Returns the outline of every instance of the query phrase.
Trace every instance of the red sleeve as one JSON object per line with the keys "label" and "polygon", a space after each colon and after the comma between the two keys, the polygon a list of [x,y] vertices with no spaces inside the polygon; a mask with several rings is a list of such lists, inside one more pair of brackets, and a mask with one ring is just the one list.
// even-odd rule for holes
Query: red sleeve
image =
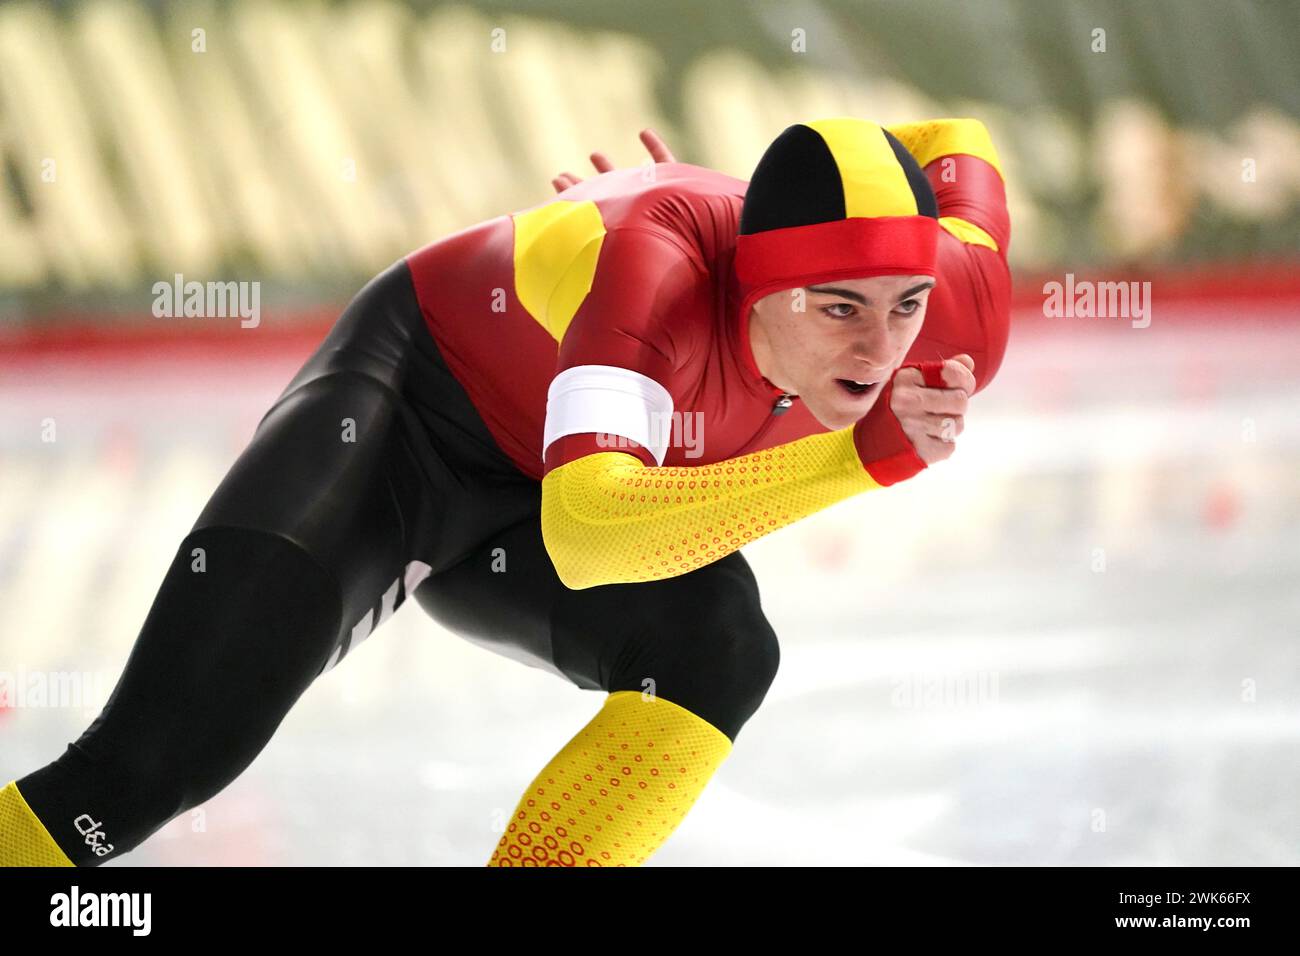
{"label": "red sleeve", "polygon": [[947,358],[965,351],[975,360],[976,392],[981,391],[995,376],[1001,364],[1009,337],[1010,315],[1010,277],[1007,259],[1010,231],[1003,180],[991,164],[973,155],[957,154],[934,159],[924,168],[936,195],[941,219],[953,217],[981,230],[998,246],[996,250],[978,242],[964,241],[946,228],[940,232],[938,254],[938,282],[930,296],[923,328],[908,355],[907,361]]}
{"label": "red sleeve", "polygon": [[649,466],[659,464],[653,449],[654,428],[668,425],[672,410],[671,387],[678,346],[672,334],[672,319],[691,310],[707,277],[681,246],[668,236],[646,229],[622,226],[604,235],[591,287],[560,340],[555,376],[549,389],[543,454],[545,474],[565,463],[594,452],[617,450],[634,454]]}
{"label": "red sleeve", "polygon": [[966,221],[985,231],[996,242],[1000,256],[1005,260],[1010,240],[1010,225],[1006,202],[1005,187],[1000,173],[986,160],[966,154],[955,154],[934,159],[924,169],[934,191],[939,208],[940,217],[955,217]]}

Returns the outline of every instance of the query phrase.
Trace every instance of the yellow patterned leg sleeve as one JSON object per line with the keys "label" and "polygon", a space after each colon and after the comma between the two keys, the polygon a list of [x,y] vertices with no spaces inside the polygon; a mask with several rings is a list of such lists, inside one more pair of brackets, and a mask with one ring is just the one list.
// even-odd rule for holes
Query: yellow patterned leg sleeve
{"label": "yellow patterned leg sleeve", "polygon": [[17,787],[16,782],[11,781],[0,792],[0,866],[21,867],[75,866],[52,838],[44,825],[31,809]]}
{"label": "yellow patterned leg sleeve", "polygon": [[687,709],[661,698],[644,698],[637,690],[609,693],[600,711],[545,767],[523,795],[487,866],[635,866],[644,863],[670,836],[733,747],[727,735]]}

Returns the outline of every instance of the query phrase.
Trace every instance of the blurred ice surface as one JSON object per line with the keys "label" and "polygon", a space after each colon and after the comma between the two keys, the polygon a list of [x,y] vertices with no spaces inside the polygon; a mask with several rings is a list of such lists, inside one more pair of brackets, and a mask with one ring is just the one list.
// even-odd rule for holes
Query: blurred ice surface
{"label": "blurred ice surface", "polygon": [[[783,649],[780,676],[719,774],[653,864],[1300,864],[1300,669],[1297,665],[1300,610],[1300,324],[1255,310],[1137,328],[1083,319],[1045,334],[1019,327],[995,384],[975,398],[955,457],[902,486],[849,500],[747,548]],[[10,361],[0,367],[0,669],[90,674],[87,706],[0,710],[0,783],[52,760],[93,718],[115,681],[174,549],[296,361],[176,363],[160,355],[100,364]],[[277,864],[482,865],[526,783],[599,708],[601,697],[455,638],[408,603],[361,651],[313,685],[251,768],[198,812],[182,816],[116,865]],[[58,441],[40,442],[44,419],[54,419]]]}

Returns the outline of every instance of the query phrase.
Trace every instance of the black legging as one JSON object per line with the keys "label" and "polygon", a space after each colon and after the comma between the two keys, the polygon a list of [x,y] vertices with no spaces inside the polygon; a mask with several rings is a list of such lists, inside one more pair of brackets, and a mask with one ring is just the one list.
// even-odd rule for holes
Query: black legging
{"label": "black legging", "polygon": [[595,690],[647,690],[689,709],[734,739],[763,698],[779,664],[777,638],[762,612],[755,578],[739,552],[685,575],[661,581],[570,590],[559,581],[541,540],[539,482],[519,472],[500,450],[440,356],[422,318],[406,264],[401,259],[360,291],[315,353],[276,401],[178,549],[115,688],[101,714],[58,760],[18,780],[19,789],[65,853],[78,865],[97,865],[137,846],[171,819],[217,794],[252,763],[306,687],[382,624],[413,590],[419,603],[449,629]]}

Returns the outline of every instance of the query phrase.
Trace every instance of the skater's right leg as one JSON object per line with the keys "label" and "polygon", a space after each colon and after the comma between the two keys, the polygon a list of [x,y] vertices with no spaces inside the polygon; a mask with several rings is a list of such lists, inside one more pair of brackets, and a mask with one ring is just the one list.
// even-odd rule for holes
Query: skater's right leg
{"label": "skater's right leg", "polygon": [[11,865],[93,865],[130,850],[178,814],[211,798],[239,774],[266,744],[288,710],[323,667],[340,627],[340,591],[330,575],[302,548],[279,535],[251,529],[217,527],[192,532],[179,547],[108,704],[90,728],[55,761],[11,784],[3,806],[12,826],[0,819],[0,863]]}
{"label": "skater's right leg", "polygon": [[180,813],[211,798],[239,775],[265,746],[291,707],[313,680],[400,604],[404,595],[405,532],[419,484],[404,465],[395,396],[385,385],[363,374],[343,370],[300,384],[277,403],[178,549],[112,694],[99,717],[58,759],[0,790],[0,865],[96,865],[132,849]]}
{"label": "skater's right leg", "polygon": [[[504,457],[430,338],[405,260],[399,260],[356,295],[319,349],[285,389],[179,549],[117,687],[99,718],[59,759],[0,791],[0,864],[97,864],[128,851],[179,813],[216,793],[237,776],[262,749],[298,696],[321,671],[335,665],[398,607],[425,576],[458,564],[484,536],[517,522],[533,509],[533,484]],[[205,570],[195,570],[200,549]]]}

